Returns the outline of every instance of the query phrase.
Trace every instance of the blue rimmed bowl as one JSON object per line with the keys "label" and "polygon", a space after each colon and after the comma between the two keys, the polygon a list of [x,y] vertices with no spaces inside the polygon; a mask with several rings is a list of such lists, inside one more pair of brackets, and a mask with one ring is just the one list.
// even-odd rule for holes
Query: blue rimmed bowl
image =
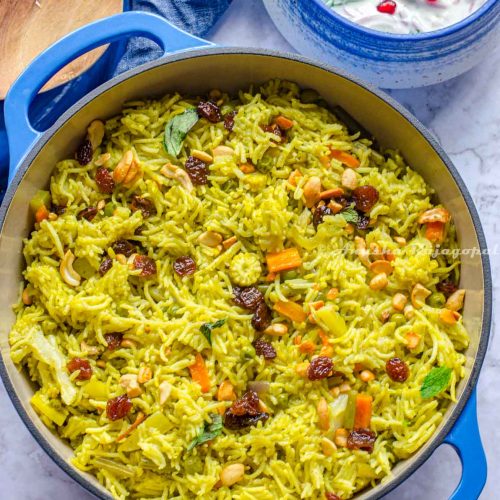
{"label": "blue rimmed bowl", "polygon": [[488,0],[476,11],[462,21],[445,28],[431,32],[408,35],[386,33],[367,28],[352,22],[335,12],[320,0],[262,0],[275,24],[290,44],[305,55],[339,66],[364,79],[383,88],[414,88],[440,83],[464,73],[487,58],[500,42],[500,30],[497,25],[500,18],[500,0]]}

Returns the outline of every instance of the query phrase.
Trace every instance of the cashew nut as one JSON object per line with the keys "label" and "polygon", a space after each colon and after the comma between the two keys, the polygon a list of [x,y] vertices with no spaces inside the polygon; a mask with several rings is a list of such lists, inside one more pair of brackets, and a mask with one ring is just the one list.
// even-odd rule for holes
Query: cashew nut
{"label": "cashew nut", "polygon": [[431,291],[426,288],[420,284],[416,284],[413,288],[411,294],[411,300],[413,307],[417,308],[421,308],[425,303],[425,299],[430,295],[431,295]]}
{"label": "cashew nut", "polygon": [[435,222],[439,222],[446,223],[450,221],[451,217],[450,213],[445,209],[441,207],[428,210],[421,214],[418,219],[418,223],[423,224]]}
{"label": "cashew nut", "polygon": [[311,208],[319,199],[322,187],[321,184],[321,180],[318,176],[310,177],[303,187],[303,193],[305,200],[306,207]]}
{"label": "cashew nut", "polygon": [[72,265],[75,259],[75,257],[71,250],[67,250],[61,262],[60,267],[60,273],[64,282],[71,286],[77,287],[76,286],[80,285],[81,280],[81,276],[73,269]]}
{"label": "cashew nut", "polygon": [[165,177],[173,179],[179,182],[188,193],[192,192],[194,188],[190,178],[188,174],[182,169],[169,163],[165,164],[160,171]]}
{"label": "cashew nut", "polygon": [[104,135],[105,131],[104,124],[101,120],[95,120],[90,123],[87,130],[88,138],[92,146],[93,151],[94,150],[101,145]]}

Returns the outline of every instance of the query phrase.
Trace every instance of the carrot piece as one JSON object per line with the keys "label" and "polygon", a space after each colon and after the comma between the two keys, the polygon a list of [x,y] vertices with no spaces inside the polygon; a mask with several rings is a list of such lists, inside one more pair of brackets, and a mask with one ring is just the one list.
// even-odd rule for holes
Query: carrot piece
{"label": "carrot piece", "polygon": [[265,277],[265,281],[270,282],[275,280],[277,274],[275,273],[270,273]]}
{"label": "carrot piece", "polygon": [[120,442],[121,441],[125,438],[139,426],[147,417],[144,413],[140,412],[139,412],[134,422],[121,434],[117,437],[116,442]]}
{"label": "carrot piece", "polygon": [[232,401],[236,399],[236,396],[234,392],[234,388],[232,384],[229,380],[224,380],[220,385],[217,392],[217,400],[220,401]]}
{"label": "carrot piece", "polygon": [[322,200],[332,198],[338,197],[344,194],[344,190],[341,188],[335,188],[331,189],[320,192],[319,198]]}
{"label": "carrot piece", "polygon": [[327,299],[329,300],[333,300],[338,296],[339,292],[338,288],[331,288],[328,292],[326,296]]}
{"label": "carrot piece", "polygon": [[302,337],[303,336],[300,335],[296,336],[293,340],[294,345],[300,345],[302,341]]}
{"label": "carrot piece", "polygon": [[329,345],[325,345],[320,349],[319,356],[332,357],[334,353],[334,351],[333,346]]}
{"label": "carrot piece", "polygon": [[286,302],[279,301],[274,304],[273,308],[280,314],[290,319],[295,322],[299,323],[305,321],[307,315],[303,310],[302,306],[296,303],[290,301]]}
{"label": "carrot piece", "polygon": [[322,308],[325,304],[324,301],[321,300],[319,301],[309,303],[310,308],[315,309],[313,310],[318,310]]}
{"label": "carrot piece", "polygon": [[288,179],[288,183],[292,185],[292,186],[296,186],[297,184],[297,179],[298,179],[303,176],[300,171],[296,169],[290,175]]}
{"label": "carrot piece", "polygon": [[328,156],[321,156],[319,159],[320,163],[325,167],[330,167],[330,157]]}
{"label": "carrot piece", "polygon": [[420,336],[420,335],[411,331],[405,334],[408,349],[413,349],[417,347],[420,342],[421,337]]}
{"label": "carrot piece", "polygon": [[293,127],[294,123],[293,121],[281,115],[275,119],[275,122],[281,129],[286,130],[291,129],[289,128]]}
{"label": "carrot piece", "polygon": [[326,335],[324,331],[320,330],[319,331],[319,336],[321,340],[323,346],[325,346],[329,345],[329,340],[327,335]]}
{"label": "carrot piece", "polygon": [[352,155],[344,151],[339,150],[335,149],[330,149],[330,156],[335,159],[339,161],[352,168],[356,168],[359,167],[360,163],[358,159]]}
{"label": "carrot piece", "polygon": [[299,349],[301,353],[313,353],[316,349],[316,348],[315,344],[311,341],[304,341],[299,345]]}
{"label": "carrot piece", "polygon": [[45,205],[43,204],[36,210],[35,216],[35,220],[39,223],[44,220],[49,218],[49,212]]}
{"label": "carrot piece", "polygon": [[300,266],[302,264],[302,260],[296,247],[292,247],[279,252],[272,253],[268,253],[266,256],[267,265],[270,273],[279,273],[277,272],[293,269]]}
{"label": "carrot piece", "polygon": [[313,324],[317,324],[317,323],[312,314],[310,313],[307,318],[309,322]]}
{"label": "carrot piece", "polygon": [[207,369],[203,357],[198,352],[195,357],[195,361],[189,368],[193,381],[197,382],[201,387],[202,392],[205,393],[209,391],[211,386],[209,374]]}
{"label": "carrot piece", "polygon": [[370,424],[372,412],[372,397],[368,395],[364,394],[357,394],[356,398],[354,428],[370,429]]}
{"label": "carrot piece", "polygon": [[444,239],[444,234],[445,224],[441,222],[430,222],[426,224],[425,238],[432,242],[437,243],[441,243]]}
{"label": "carrot piece", "polygon": [[226,249],[227,249],[237,242],[237,240],[236,236],[231,236],[231,237],[223,241],[222,244],[225,250]]}
{"label": "carrot piece", "polygon": [[242,164],[240,167],[240,169],[243,173],[247,174],[255,172],[255,168],[253,165],[246,163],[247,164]]}

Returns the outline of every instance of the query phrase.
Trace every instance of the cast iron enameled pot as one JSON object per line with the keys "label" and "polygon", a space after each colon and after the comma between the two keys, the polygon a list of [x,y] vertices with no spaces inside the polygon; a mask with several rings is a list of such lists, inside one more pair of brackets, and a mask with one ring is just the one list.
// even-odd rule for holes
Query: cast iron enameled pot
{"label": "cast iron enameled pot", "polygon": [[[471,336],[471,343],[466,353],[466,375],[458,387],[456,404],[451,405],[433,437],[412,457],[395,465],[393,479],[358,494],[358,498],[379,498],[411,475],[441,443],[449,443],[457,450],[463,465],[462,479],[452,498],[463,499],[477,498],[486,480],[486,462],[477,425],[475,387],[487,346],[491,322],[491,279],[485,241],[478,215],[463,181],[440,146],[418,121],[388,96],[339,70],[295,55],[255,49],[220,48],[180,31],[157,16],[141,13],[125,13],[91,24],[66,37],[39,56],[13,86],[5,102],[7,123],[11,152],[11,182],[0,210],[0,280],[2,287],[0,306],[0,370],[4,383],[17,411],[37,441],[59,466],[86,489],[101,498],[110,498],[109,494],[93,477],[74,468],[70,463],[72,450],[44,425],[29,403],[34,390],[27,377],[17,369],[10,358],[8,335],[15,318],[10,305],[17,301],[23,266],[22,241],[32,230],[32,216],[29,212],[29,201],[37,190],[48,185],[52,167],[57,161],[71,156],[82,139],[89,122],[97,118],[105,119],[118,113],[125,101],[142,97],[160,95],[176,90],[191,94],[201,94],[212,88],[233,91],[273,78],[290,79],[305,88],[314,88],[332,105],[340,105],[377,138],[381,145],[400,149],[408,161],[435,189],[439,198],[451,212],[456,223],[461,247],[477,250],[463,257],[461,287],[468,290],[463,318]],[[177,52],[127,72],[98,87],[61,116],[51,128],[43,133],[36,132],[30,125],[27,112],[31,101],[46,80],[70,60],[95,47],[122,37],[140,35],[152,39],[166,51]]]}
{"label": "cast iron enameled pot", "polygon": [[487,58],[500,42],[498,23],[500,16],[500,0],[486,0],[482,6],[463,20],[450,26],[435,31],[413,34],[395,34],[374,30],[353,22],[339,14],[325,4],[323,0],[262,0],[275,24],[289,43],[302,53],[320,60],[339,65],[363,79],[384,88],[411,88],[440,83],[464,73]]}

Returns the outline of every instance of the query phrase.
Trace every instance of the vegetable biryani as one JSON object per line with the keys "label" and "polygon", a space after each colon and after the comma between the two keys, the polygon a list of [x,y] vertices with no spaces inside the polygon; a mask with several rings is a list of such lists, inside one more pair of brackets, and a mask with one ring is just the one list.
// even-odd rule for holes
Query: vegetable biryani
{"label": "vegetable biryani", "polygon": [[120,116],[92,122],[74,157],[56,164],[48,191],[39,191],[31,202],[36,227],[24,244],[26,267],[16,322],[10,334],[12,359],[26,370],[37,388],[31,403],[44,423],[74,448],[73,465],[94,475],[117,498],[343,499],[389,475],[395,462],[410,456],[433,435],[455,393],[456,383],[463,377],[467,336],[461,317],[465,291],[458,288],[459,274],[456,235],[447,210],[433,201],[432,190],[396,151],[379,151],[342,109],[330,110],[315,92],[277,80],[231,97],[216,90],[196,99],[175,95],[126,103]]}

